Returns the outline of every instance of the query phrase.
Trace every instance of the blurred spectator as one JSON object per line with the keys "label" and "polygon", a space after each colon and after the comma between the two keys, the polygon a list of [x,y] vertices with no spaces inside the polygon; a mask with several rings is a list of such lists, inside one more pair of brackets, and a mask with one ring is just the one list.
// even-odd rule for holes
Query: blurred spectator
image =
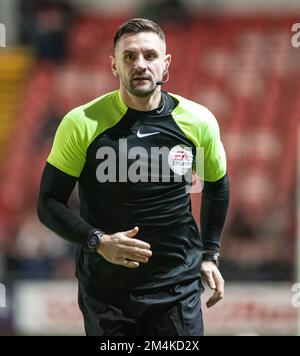
{"label": "blurred spectator", "polygon": [[[73,265],[73,247],[59,238],[52,232],[41,225],[33,213],[29,213],[24,222],[20,227],[15,240],[11,244],[9,251],[8,266],[7,270],[14,274],[19,278],[46,278],[57,277],[66,278],[73,277],[73,269],[70,274],[70,259]],[[67,268],[66,270],[62,267],[63,263]],[[61,274],[59,276],[56,270],[59,270]]]}
{"label": "blurred spectator", "polygon": [[57,113],[57,109],[55,103],[52,103],[52,105],[49,105],[48,110],[45,111],[45,115],[44,116],[42,121],[41,119],[41,125],[39,129],[35,138],[35,149],[41,151],[42,153],[46,147],[47,150],[50,146],[57,128],[61,120],[64,115],[62,114]]}
{"label": "blurred spectator", "polygon": [[188,12],[184,4],[181,0],[149,0],[144,2],[145,3],[139,14],[140,17],[144,17],[150,19],[159,23],[168,22],[172,22],[185,23],[189,20]]}
{"label": "blurred spectator", "polygon": [[21,11],[22,15],[23,33],[23,40],[27,43],[32,44],[36,51],[38,59],[45,60],[59,61],[64,58],[65,52],[65,33],[71,17],[71,9],[69,5],[66,1],[47,0],[37,1],[32,0],[30,1],[23,1]]}
{"label": "blurred spectator", "polygon": [[4,251],[1,250],[0,253],[0,281],[2,281],[4,277]]}
{"label": "blurred spectator", "polygon": [[282,237],[285,233],[284,228],[286,224],[287,216],[287,212],[283,209],[279,210],[270,206],[262,209],[254,209],[249,205],[241,206],[233,212],[233,216],[227,229],[226,240],[222,247],[223,262],[222,267],[225,277],[229,280],[237,280],[241,281],[246,280],[258,281],[267,280],[292,280],[292,264],[288,262],[287,256],[287,252],[288,247]]}

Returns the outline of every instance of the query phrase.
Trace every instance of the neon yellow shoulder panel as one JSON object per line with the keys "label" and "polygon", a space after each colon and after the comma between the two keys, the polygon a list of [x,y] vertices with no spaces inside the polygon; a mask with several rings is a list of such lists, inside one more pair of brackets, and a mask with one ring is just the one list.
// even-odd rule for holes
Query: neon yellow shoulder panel
{"label": "neon yellow shoulder panel", "polygon": [[[226,157],[223,145],[220,138],[219,126],[215,117],[208,109],[192,101],[186,99],[177,95],[169,94],[179,101],[179,103],[172,113],[174,119],[185,135],[193,142],[197,149],[196,160],[203,160],[204,172],[196,172],[201,179],[206,181],[213,182],[223,177],[226,173]],[[198,167],[202,167],[200,163]]]}
{"label": "neon yellow shoulder panel", "polygon": [[118,91],[114,91],[98,98],[86,104],[76,108],[71,111],[64,117],[57,130],[51,152],[47,160],[49,163],[65,173],[75,177],[79,177],[86,161],[86,153],[89,146],[97,136],[109,128],[114,126],[124,115],[127,111],[127,107],[123,102]]}

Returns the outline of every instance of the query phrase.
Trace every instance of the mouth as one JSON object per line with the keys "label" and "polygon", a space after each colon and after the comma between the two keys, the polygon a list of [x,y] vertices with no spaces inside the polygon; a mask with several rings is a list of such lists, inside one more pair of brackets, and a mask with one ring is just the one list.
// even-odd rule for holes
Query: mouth
{"label": "mouth", "polygon": [[147,81],[152,80],[148,77],[133,77],[133,80],[136,81]]}

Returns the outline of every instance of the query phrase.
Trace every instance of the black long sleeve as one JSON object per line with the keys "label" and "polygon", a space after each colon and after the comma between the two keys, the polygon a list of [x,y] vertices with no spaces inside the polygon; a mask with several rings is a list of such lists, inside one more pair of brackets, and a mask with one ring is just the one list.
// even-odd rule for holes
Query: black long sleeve
{"label": "black long sleeve", "polygon": [[66,240],[87,247],[86,241],[88,236],[95,228],[89,224],[71,209],[68,207],[67,203],[76,183],[77,179],[64,173],[47,162],[42,177],[37,209],[37,213],[40,220],[44,225]]}
{"label": "black long sleeve", "polygon": [[204,251],[213,251],[218,252],[220,248],[220,243],[222,231],[224,226],[228,209],[230,197],[230,186],[227,174],[222,178],[215,182],[205,182],[202,195],[201,218],[201,229]]}

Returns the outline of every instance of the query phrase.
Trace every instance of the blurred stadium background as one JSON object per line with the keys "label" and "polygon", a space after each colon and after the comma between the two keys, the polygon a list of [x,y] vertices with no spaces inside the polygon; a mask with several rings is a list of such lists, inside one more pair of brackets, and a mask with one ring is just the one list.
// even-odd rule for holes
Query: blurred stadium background
{"label": "blurred stadium background", "polygon": [[[292,306],[292,285],[300,280],[298,272],[297,201],[297,163],[300,159],[299,130],[300,102],[300,47],[292,46],[292,25],[300,22],[300,1],[259,0],[153,0],[149,1],[127,0],[78,0],[60,1],[0,0],[0,28],[2,35],[0,56],[0,281],[6,288],[6,307],[0,303],[0,335],[65,334],[83,334],[82,320],[77,307],[73,260],[73,247],[55,236],[38,222],[35,209],[40,177],[56,129],[61,119],[68,110],[117,87],[118,83],[110,73],[109,56],[112,50],[113,35],[117,27],[128,18],[139,16],[148,17],[158,22],[166,32],[168,49],[173,56],[169,82],[164,89],[197,101],[211,109],[219,120],[228,157],[228,166],[232,187],[232,201],[222,247],[222,270],[227,283],[225,300],[210,311],[204,311],[207,333],[213,335],[295,335],[300,333],[299,310]],[[200,195],[192,196],[195,215],[198,218]],[[71,205],[75,210],[78,206],[77,194],[73,195]],[[6,27],[6,43],[2,40]]]}

